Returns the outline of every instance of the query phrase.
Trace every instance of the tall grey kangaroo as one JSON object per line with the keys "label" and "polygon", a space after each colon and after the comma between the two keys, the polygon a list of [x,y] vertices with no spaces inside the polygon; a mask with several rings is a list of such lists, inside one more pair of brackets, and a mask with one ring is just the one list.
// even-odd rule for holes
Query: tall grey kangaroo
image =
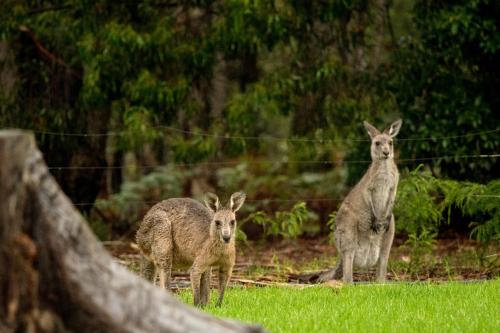
{"label": "tall grey kangaroo", "polygon": [[353,188],[344,200],[339,209],[335,221],[334,238],[336,247],[339,253],[339,258],[337,267],[319,276],[319,282],[342,278],[345,283],[351,283],[353,279],[353,266],[364,268],[372,267],[377,263],[377,282],[385,281],[388,259],[394,236],[395,228],[394,216],[392,212],[396,194],[399,177],[398,169],[394,161],[393,139],[398,133],[402,124],[402,120],[397,120],[386,129],[382,133],[365,120],[364,125],[371,139],[371,156],[372,162],[369,168],[357,185]]}

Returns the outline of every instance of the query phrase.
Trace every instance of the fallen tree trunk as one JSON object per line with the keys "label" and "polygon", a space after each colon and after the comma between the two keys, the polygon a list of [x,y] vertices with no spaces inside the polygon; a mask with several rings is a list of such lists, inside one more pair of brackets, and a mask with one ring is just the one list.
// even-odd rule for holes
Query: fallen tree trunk
{"label": "fallen tree trunk", "polygon": [[166,292],[141,279],[114,261],[97,240],[87,225],[49,173],[31,134],[13,130],[0,132],[0,317],[0,332],[262,332],[262,328],[218,319],[182,303]]}

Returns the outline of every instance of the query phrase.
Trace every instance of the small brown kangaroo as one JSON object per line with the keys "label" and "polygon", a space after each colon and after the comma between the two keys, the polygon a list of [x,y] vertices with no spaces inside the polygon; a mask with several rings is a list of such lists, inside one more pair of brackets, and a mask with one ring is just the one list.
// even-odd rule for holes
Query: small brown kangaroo
{"label": "small brown kangaroo", "polygon": [[[211,266],[218,266],[219,280],[219,297],[216,305],[221,306],[224,296],[225,289],[230,279],[235,260],[235,241],[236,219],[235,214],[241,207],[245,200],[245,194],[241,192],[232,193],[227,207],[220,205],[219,198],[214,194],[208,192],[205,196],[205,206],[195,200],[188,198],[176,198],[163,201],[153,206],[146,214],[140,226],[136,236],[137,243],[141,251],[141,275],[155,282],[159,278],[159,287],[170,289],[170,284],[172,267],[182,268],[191,266],[190,276],[195,306],[206,305],[209,301],[211,270]],[[154,274],[152,279],[151,271],[154,266]]]}
{"label": "small brown kangaroo", "polygon": [[339,260],[336,268],[320,275],[319,282],[342,278],[345,283],[352,283],[353,265],[362,268],[372,267],[377,263],[377,282],[384,282],[386,274],[389,255],[395,233],[395,222],[392,212],[399,179],[398,169],[394,161],[393,139],[398,133],[402,124],[402,120],[397,120],[382,133],[365,120],[364,125],[371,139],[371,154],[372,162],[369,168],[360,181],[351,191],[344,200],[339,209],[335,221],[334,238],[336,247],[339,253]]}

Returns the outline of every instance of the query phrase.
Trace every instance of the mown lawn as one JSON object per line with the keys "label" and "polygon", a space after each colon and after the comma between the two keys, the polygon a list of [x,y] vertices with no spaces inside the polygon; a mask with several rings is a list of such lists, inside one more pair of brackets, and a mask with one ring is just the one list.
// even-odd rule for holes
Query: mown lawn
{"label": "mown lawn", "polygon": [[[217,316],[236,319],[247,322],[261,323],[269,332],[418,332],[500,332],[500,279],[494,281],[479,283],[413,284],[359,285],[337,288],[318,286],[301,289],[290,287],[245,288],[237,287],[227,290],[223,306],[219,309],[211,305],[204,310]],[[192,304],[191,292],[185,291],[179,296],[186,302]],[[212,305],[217,294],[212,293]]]}

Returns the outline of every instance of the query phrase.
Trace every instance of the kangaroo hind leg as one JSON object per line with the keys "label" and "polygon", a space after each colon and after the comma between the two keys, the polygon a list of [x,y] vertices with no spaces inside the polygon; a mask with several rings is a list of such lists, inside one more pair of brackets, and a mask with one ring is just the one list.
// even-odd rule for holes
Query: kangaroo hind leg
{"label": "kangaroo hind leg", "polygon": [[145,255],[141,253],[140,258],[140,276],[144,278],[149,281],[152,281],[154,284],[155,282],[154,280],[153,282],[154,265],[152,261],[148,259]]}
{"label": "kangaroo hind leg", "polygon": [[394,237],[395,229],[395,225],[394,216],[392,215],[388,228],[383,236],[380,251],[379,257],[377,263],[377,281],[381,283],[385,281],[386,277],[388,260],[389,258],[390,251]]}
{"label": "kangaroo hind leg", "polygon": [[164,289],[170,289],[171,272],[173,259],[173,244],[170,221],[163,219],[160,229],[159,227],[155,235],[155,239],[152,251],[152,255],[154,259],[155,269],[155,280],[159,277],[159,286]]}

